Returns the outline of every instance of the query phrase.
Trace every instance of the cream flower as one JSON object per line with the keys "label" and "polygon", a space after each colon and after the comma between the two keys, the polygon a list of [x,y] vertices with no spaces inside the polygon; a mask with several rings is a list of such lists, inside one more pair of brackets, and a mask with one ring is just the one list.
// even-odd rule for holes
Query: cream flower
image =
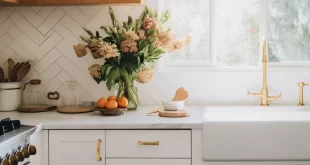
{"label": "cream flower", "polygon": [[146,38],[145,35],[145,30],[139,30],[138,33],[139,39],[142,40]]}
{"label": "cream flower", "polygon": [[189,45],[190,44],[192,39],[191,40],[191,36],[186,36],[185,39],[184,43],[185,41],[185,45]]}
{"label": "cream flower", "polygon": [[143,69],[137,73],[137,76],[136,81],[143,84],[146,83],[147,83],[152,80],[152,79],[154,75],[154,70],[153,68],[151,69]]}
{"label": "cream flower", "polygon": [[123,42],[122,40],[121,47],[121,52],[126,53],[136,53],[138,51],[137,44],[134,40],[124,40]]}
{"label": "cream flower", "polygon": [[81,43],[74,46],[74,48],[75,52],[77,56],[78,57],[82,57],[86,55],[87,54],[86,45],[85,45]]}
{"label": "cream flower", "polygon": [[125,31],[124,36],[125,40],[130,40],[130,39],[135,41],[139,40],[139,36],[134,32],[130,30],[126,32]]}
{"label": "cream flower", "polygon": [[157,44],[155,45],[163,50],[168,51],[169,51],[169,50],[171,47],[175,38],[175,35],[171,34],[173,33],[165,32],[162,32],[158,33],[157,39],[155,44]]}
{"label": "cream flower", "polygon": [[179,40],[175,41],[174,41],[170,50],[169,51],[169,52],[173,52],[180,49],[184,47],[184,43],[181,41],[177,41]]}
{"label": "cream flower", "polygon": [[102,58],[107,59],[111,58],[112,57],[116,57],[120,54],[119,53],[117,50],[117,46],[113,44],[114,45],[112,45],[108,43],[104,42],[99,49],[98,52],[101,56]]}
{"label": "cream flower", "polygon": [[100,79],[101,77],[101,72],[102,66],[98,64],[95,64],[91,66],[88,68],[90,74],[93,78]]}
{"label": "cream flower", "polygon": [[147,16],[144,20],[143,27],[145,30],[155,29],[154,30],[158,29],[158,25],[156,21],[152,18],[148,17]]}

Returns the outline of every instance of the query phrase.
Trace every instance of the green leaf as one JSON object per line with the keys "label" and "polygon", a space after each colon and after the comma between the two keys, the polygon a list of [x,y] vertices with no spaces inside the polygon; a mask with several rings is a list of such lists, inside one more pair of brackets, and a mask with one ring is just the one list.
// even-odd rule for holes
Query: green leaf
{"label": "green leaf", "polygon": [[110,71],[107,78],[107,82],[106,84],[108,89],[111,90],[111,89],[115,84],[116,86],[116,81],[119,79],[120,75],[119,69],[117,67],[113,67]]}

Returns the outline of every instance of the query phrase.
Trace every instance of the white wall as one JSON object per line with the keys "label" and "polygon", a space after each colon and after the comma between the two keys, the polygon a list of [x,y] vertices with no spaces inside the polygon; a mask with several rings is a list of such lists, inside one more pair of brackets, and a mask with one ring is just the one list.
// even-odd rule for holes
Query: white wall
{"label": "white wall", "polygon": [[[11,57],[17,62],[19,61],[30,60],[33,68],[24,81],[36,78],[42,79],[43,87],[46,92],[53,91],[59,91],[63,97],[67,89],[65,82],[71,79],[76,80],[79,84],[78,89],[81,101],[94,101],[103,96],[107,96],[115,92],[108,92],[104,83],[97,85],[88,74],[88,66],[94,63],[102,63],[102,61],[95,60],[90,56],[81,59],[77,58],[73,51],[72,46],[79,42],[79,35],[84,34],[82,27],[84,26],[92,30],[99,30],[99,26],[111,24],[106,6],[66,6],[33,7],[26,7],[0,7],[0,64],[5,70],[7,67],[7,59]],[[259,104],[259,100],[251,96],[247,96],[247,89],[259,92],[261,85],[261,72],[211,72],[165,73],[161,72],[156,74],[152,82],[144,85],[139,85],[140,101],[142,105],[153,104],[157,104],[150,96],[150,95],[157,100],[164,100],[172,98],[176,89],[181,86],[185,87],[188,91],[190,96],[187,103],[194,104],[233,104],[237,103],[242,104],[246,103],[255,104]],[[302,81],[310,82],[309,72],[288,72],[271,72],[269,75],[269,85],[271,94],[277,94],[277,92],[283,92],[283,98],[275,103],[286,103],[297,104],[298,96],[298,91],[297,82]],[[121,22],[129,15],[137,17],[143,9],[142,6],[114,6],[115,13]],[[310,88],[305,88],[305,93],[306,103],[310,103]],[[150,6],[155,7],[156,1],[147,1]]]}

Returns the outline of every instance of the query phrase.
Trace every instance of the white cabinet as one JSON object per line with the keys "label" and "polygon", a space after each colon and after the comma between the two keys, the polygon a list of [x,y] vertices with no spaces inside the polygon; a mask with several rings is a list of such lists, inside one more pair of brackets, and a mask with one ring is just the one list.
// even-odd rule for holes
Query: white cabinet
{"label": "white cabinet", "polygon": [[161,159],[159,158],[172,159],[180,159],[178,158],[187,159],[191,158],[191,130],[106,130],[106,157],[109,158],[154,158]]}
{"label": "white cabinet", "polygon": [[105,131],[103,130],[53,130],[49,132],[49,165],[105,165],[105,157],[104,159],[105,153],[104,147],[105,137]]}
{"label": "white cabinet", "polygon": [[106,162],[107,165],[191,165],[191,159],[107,159]]}

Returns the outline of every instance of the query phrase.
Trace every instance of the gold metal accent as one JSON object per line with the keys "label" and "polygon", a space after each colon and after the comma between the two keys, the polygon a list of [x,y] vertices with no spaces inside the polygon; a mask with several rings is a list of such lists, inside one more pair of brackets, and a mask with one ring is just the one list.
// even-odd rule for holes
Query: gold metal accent
{"label": "gold metal accent", "polygon": [[152,141],[154,142],[148,141],[150,142],[142,141],[138,141],[138,143],[137,141],[138,145],[154,145],[158,146],[159,145],[159,141]]}
{"label": "gold metal accent", "polygon": [[253,93],[249,91],[248,90],[248,95],[251,95],[256,96],[261,98],[261,106],[269,106],[269,101],[273,101],[280,98],[282,94],[281,92],[278,96],[270,96],[268,95],[267,80],[267,45],[266,40],[264,40],[263,49],[263,56],[262,60],[263,68],[263,86],[261,92],[262,93]]}
{"label": "gold metal accent", "polygon": [[98,139],[97,142],[97,161],[102,161],[101,152],[101,139]]}
{"label": "gold metal accent", "polygon": [[298,84],[300,93],[299,91],[299,102],[298,106],[305,106],[304,103],[303,92],[304,94],[303,90],[304,86],[309,86],[309,84],[305,84],[304,82],[299,82]]}

